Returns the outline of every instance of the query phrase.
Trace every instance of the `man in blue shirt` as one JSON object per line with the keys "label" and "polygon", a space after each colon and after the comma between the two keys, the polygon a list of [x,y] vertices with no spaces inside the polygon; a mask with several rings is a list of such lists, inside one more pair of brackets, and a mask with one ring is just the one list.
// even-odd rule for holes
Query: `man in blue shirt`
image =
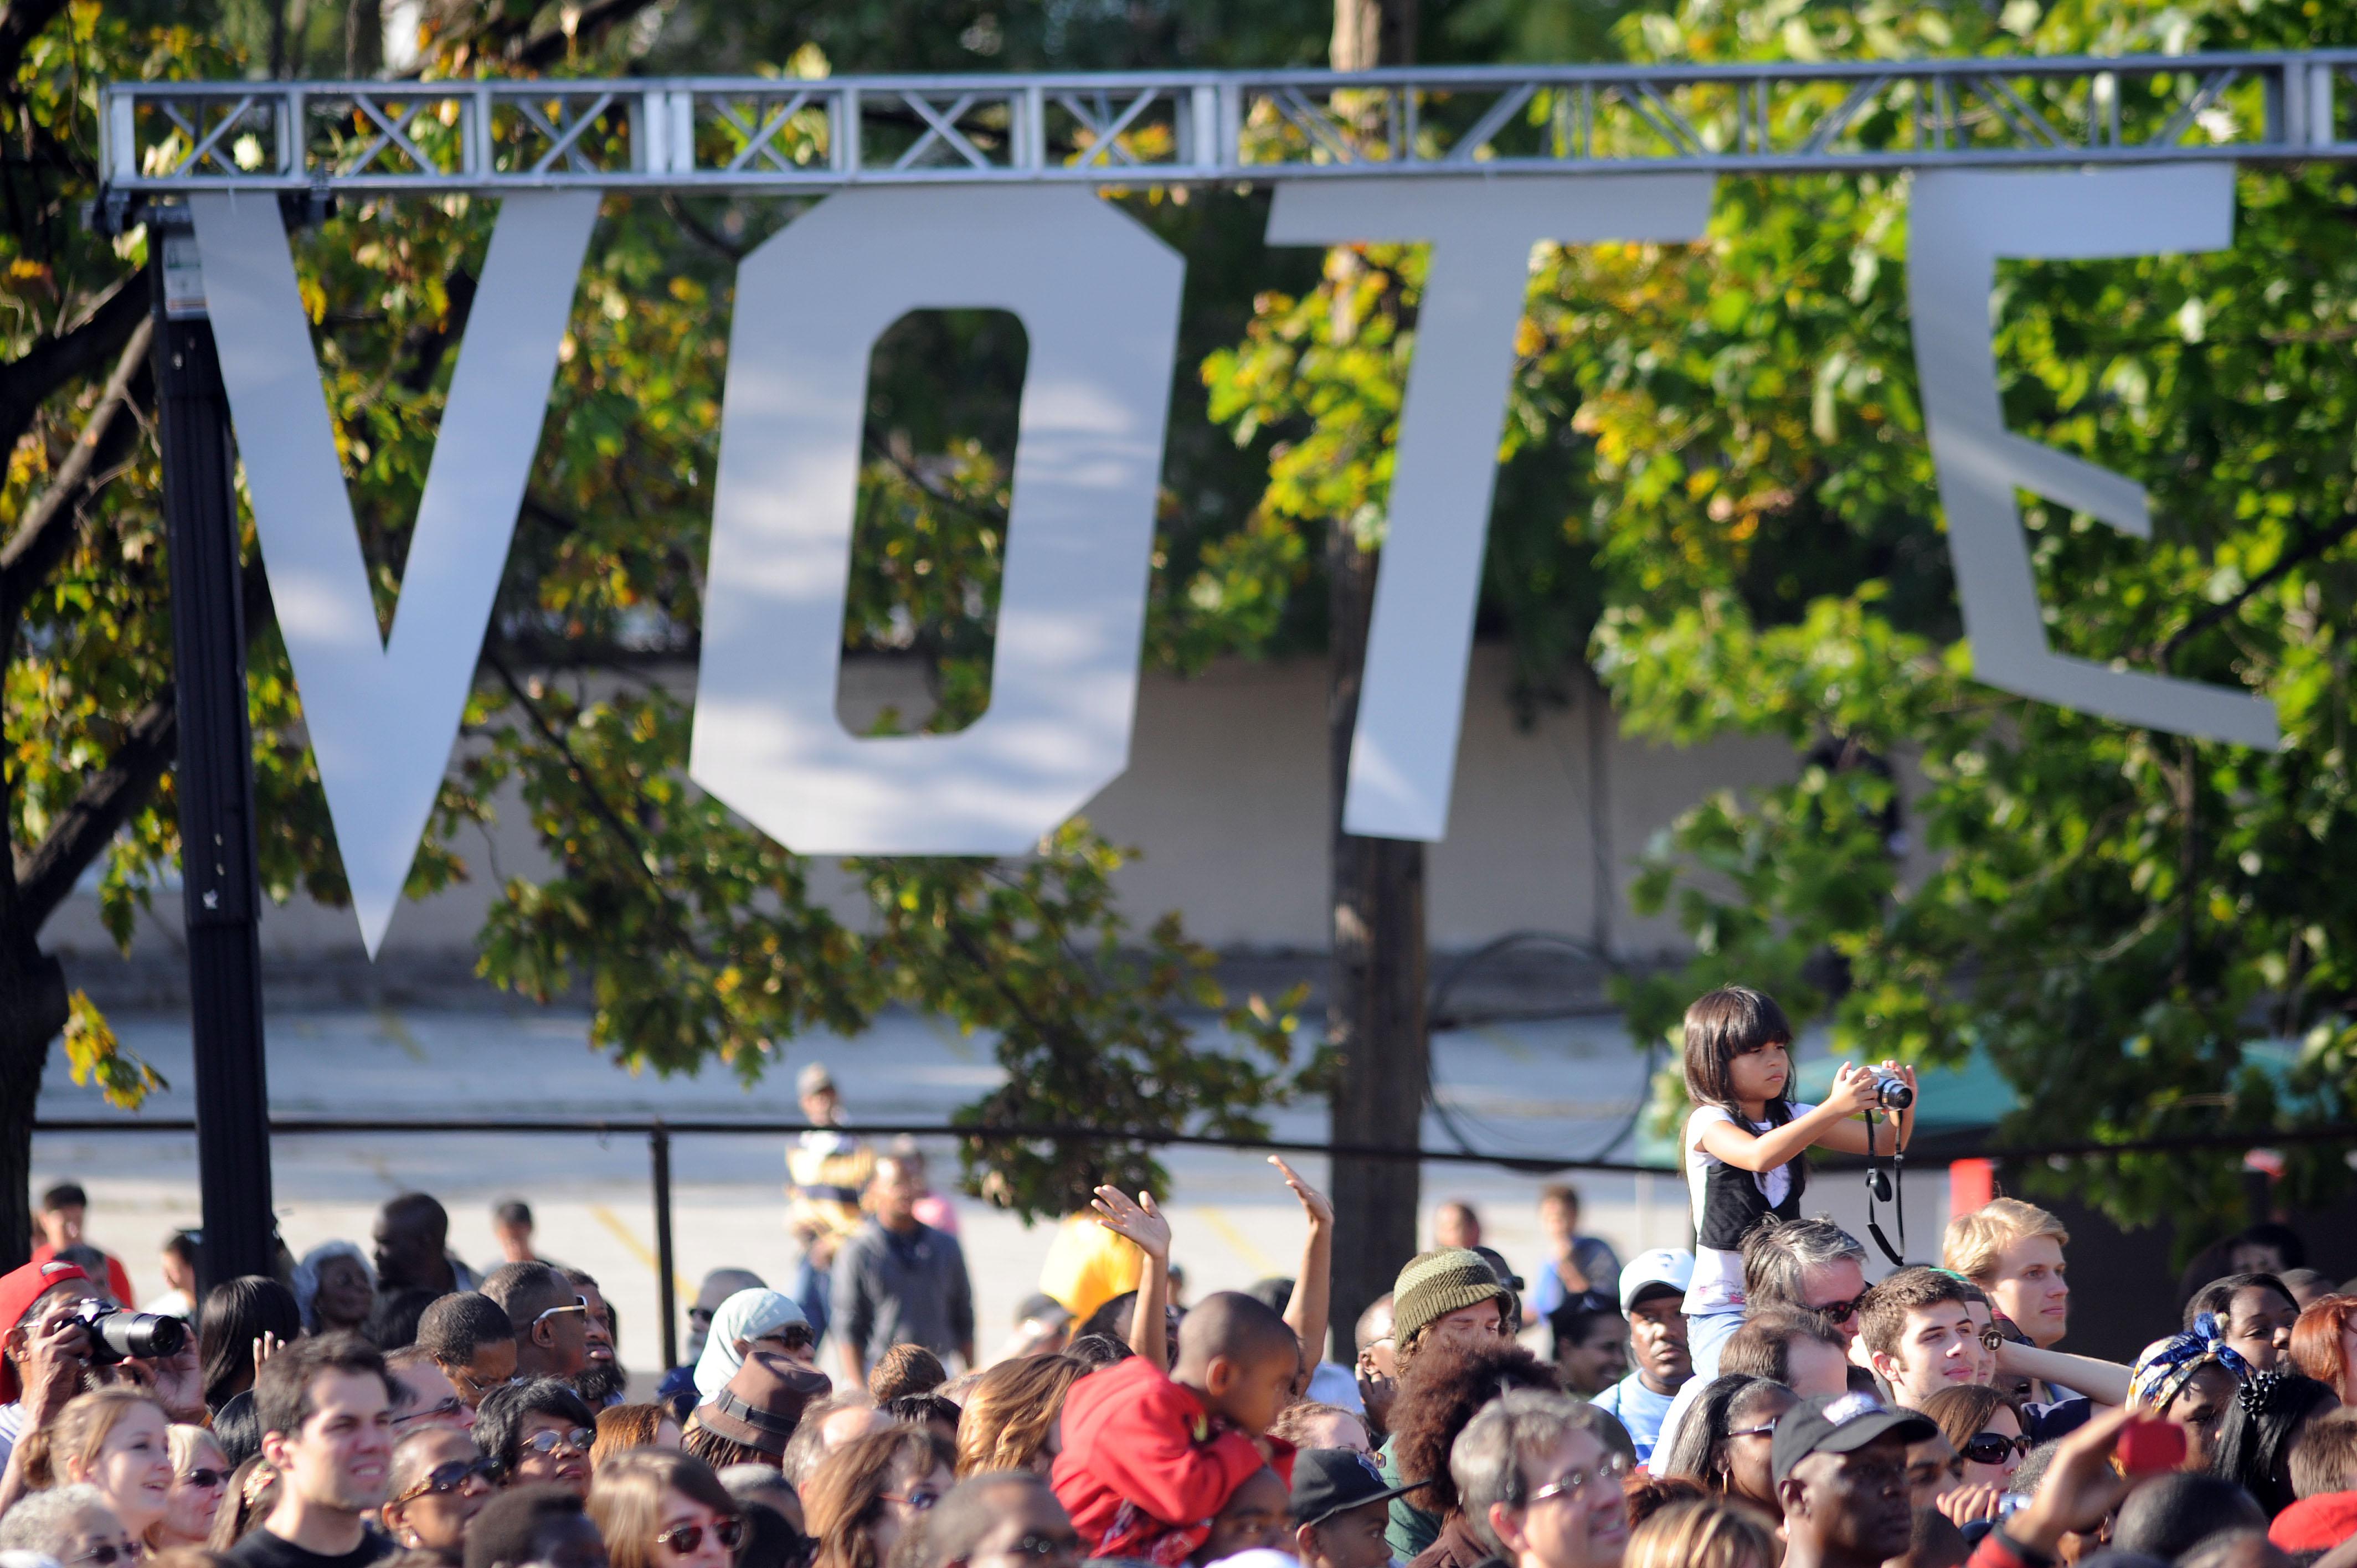
{"label": "man in blue shirt", "polygon": [[1665,1416],[1679,1389],[1694,1376],[1683,1305],[1695,1267],[1694,1254],[1683,1249],[1658,1249],[1640,1254],[1622,1270],[1620,1278],[1620,1301],[1630,1322],[1630,1350],[1634,1370],[1594,1399],[1595,1405],[1614,1414],[1631,1434],[1639,1464],[1650,1463]]}

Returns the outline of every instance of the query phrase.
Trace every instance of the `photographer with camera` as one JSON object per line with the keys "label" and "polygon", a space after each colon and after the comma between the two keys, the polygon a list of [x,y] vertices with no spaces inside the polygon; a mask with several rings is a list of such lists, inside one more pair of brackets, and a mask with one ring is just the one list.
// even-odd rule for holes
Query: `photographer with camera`
{"label": "photographer with camera", "polygon": [[103,1369],[111,1379],[149,1389],[167,1383],[178,1390],[177,1368],[187,1337],[186,1326],[176,1318],[128,1312],[115,1305],[79,1265],[54,1261],[27,1265],[0,1277],[0,1324],[6,1325],[0,1345],[0,1514],[27,1490],[22,1449],[24,1437],[56,1422],[91,1381],[93,1369]]}
{"label": "photographer with camera", "polygon": [[[1854,1155],[1905,1148],[1911,1133],[1916,1090],[1914,1069],[1890,1061],[1869,1068],[1843,1063],[1822,1105],[1791,1099],[1792,1029],[1774,1000],[1748,987],[1727,986],[1696,998],[1684,1015],[1684,1075],[1695,1109],[1685,1122],[1681,1140],[1697,1240],[1695,1269],[1685,1299],[1695,1377],[1700,1381],[1717,1375],[1719,1349],[1740,1324],[1746,1312],[1744,1242],[1762,1224],[1797,1220],[1807,1177],[1805,1153],[1812,1146]],[[1868,1144],[1869,1123],[1859,1117],[1889,1119],[1893,1128]]]}

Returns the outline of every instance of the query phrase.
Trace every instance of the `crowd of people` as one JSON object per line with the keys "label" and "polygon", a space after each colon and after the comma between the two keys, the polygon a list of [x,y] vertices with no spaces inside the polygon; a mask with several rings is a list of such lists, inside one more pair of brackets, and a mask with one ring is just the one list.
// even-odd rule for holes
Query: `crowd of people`
{"label": "crowd of people", "polygon": [[1792,1097],[1791,1027],[1770,998],[1732,987],[1698,999],[1686,1016],[1684,1153],[1696,1245],[1621,1257],[1581,1228],[1577,1194],[1550,1187],[1540,1201],[1548,1253],[1527,1283],[1484,1240],[1470,1206],[1445,1205],[1434,1238],[1355,1323],[1352,1360],[1329,1358],[1332,1206],[1279,1159],[1305,1224],[1297,1274],[1189,1302],[1156,1198],[1106,1187],[1060,1227],[1010,1338],[982,1358],[956,1221],[909,1147],[868,1148],[820,1068],[800,1084],[813,1130],[788,1155],[801,1262],[782,1291],[746,1269],[715,1270],[692,1305],[686,1363],[634,1384],[618,1359],[613,1309],[592,1277],[539,1256],[524,1204],[495,1211],[503,1260],[479,1276],[451,1252],[442,1205],[413,1192],[382,1207],[369,1251],[340,1241],[196,1296],[192,1252],[176,1238],[164,1297],[132,1312],[127,1272],[82,1235],[87,1196],[68,1183],[43,1196],[40,1249],[0,1283],[0,1568],[2357,1568],[2357,1294],[2279,1272],[2263,1232],[2216,1252],[2219,1275],[2188,1281],[2182,1327],[2124,1364],[2069,1352],[2068,1231],[2048,1212],[2006,1197],[1950,1220],[1939,1266],[1903,1266],[1868,1285],[1866,1250],[1830,1219],[1804,1213],[1808,1151],[1906,1141],[1913,1076],[1898,1064],[1842,1068],[1821,1104]]}

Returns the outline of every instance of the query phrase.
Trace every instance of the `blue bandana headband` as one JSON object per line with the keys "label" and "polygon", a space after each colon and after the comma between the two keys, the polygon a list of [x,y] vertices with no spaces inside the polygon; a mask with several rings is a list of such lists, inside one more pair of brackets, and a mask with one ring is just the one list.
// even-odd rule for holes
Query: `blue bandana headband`
{"label": "blue bandana headband", "polygon": [[2223,1339],[2215,1315],[2205,1313],[2198,1316],[2190,1330],[2168,1337],[2139,1358],[2131,1374],[2131,1400],[2157,1412],[2166,1411],[2202,1366],[2215,1364],[2229,1371],[2240,1384],[2247,1384],[2255,1373],[2247,1361]]}

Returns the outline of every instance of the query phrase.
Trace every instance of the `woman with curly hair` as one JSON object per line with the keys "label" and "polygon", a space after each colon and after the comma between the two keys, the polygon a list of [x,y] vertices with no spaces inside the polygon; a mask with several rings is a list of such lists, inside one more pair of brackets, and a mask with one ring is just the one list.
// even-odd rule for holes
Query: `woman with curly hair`
{"label": "woman with curly hair", "polygon": [[1744,1374],[1727,1374],[1710,1382],[1677,1430],[1674,1445],[1665,1456],[1657,1451],[1654,1469],[1658,1474],[1693,1478],[1716,1494],[1757,1506],[1781,1523],[1781,1510],[1776,1498],[1771,1471],[1771,1441],[1776,1424],[1799,1399],[1786,1385]]}
{"label": "woman with curly hair", "polygon": [[1391,1500],[1386,1540],[1402,1563],[1424,1555],[1423,1568],[1469,1568],[1494,1554],[1479,1542],[1458,1517],[1458,1497],[1448,1464],[1453,1444],[1480,1409],[1510,1388],[1561,1391],[1560,1374],[1528,1350],[1505,1340],[1491,1338],[1465,1343],[1442,1340],[1429,1345],[1406,1368],[1391,1416],[1392,1435],[1383,1453],[1383,1470],[1387,1486],[1415,1484],[1417,1488]]}
{"label": "woman with curly hair", "polygon": [[809,1534],[819,1542],[812,1568],[883,1568],[905,1532],[953,1487],[954,1453],[950,1444],[925,1427],[896,1425],[861,1436],[825,1455],[802,1493]]}
{"label": "woman with curly hair", "polygon": [[1049,1474],[1060,1445],[1057,1441],[1058,1418],[1070,1388],[1086,1370],[1082,1362],[1060,1353],[1002,1361],[981,1374],[966,1398],[957,1425],[955,1474],[961,1479],[974,1474],[1017,1470]]}

